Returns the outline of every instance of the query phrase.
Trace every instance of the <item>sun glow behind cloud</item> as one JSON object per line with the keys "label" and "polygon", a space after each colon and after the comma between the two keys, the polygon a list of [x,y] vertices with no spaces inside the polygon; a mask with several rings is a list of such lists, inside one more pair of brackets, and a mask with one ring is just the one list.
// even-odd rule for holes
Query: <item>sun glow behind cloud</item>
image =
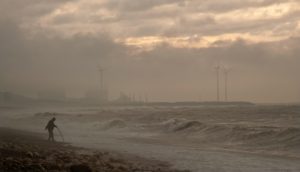
{"label": "sun glow behind cloud", "polygon": [[299,13],[300,7],[298,2],[287,2],[285,3],[275,4],[270,6],[257,8],[252,7],[252,8],[243,9],[239,9],[223,14],[218,15],[216,18],[220,21],[225,21],[244,22],[254,20],[265,20],[278,19],[290,14],[298,11]]}
{"label": "sun glow behind cloud", "polygon": [[[113,37],[117,42],[121,42],[129,46],[133,46],[148,49],[158,44],[165,43],[177,47],[200,48],[214,46],[221,46],[216,42],[229,41],[234,41],[240,39],[244,39],[251,43],[275,41],[299,35],[299,23],[300,5],[298,1],[284,1],[265,6],[236,8],[231,10],[218,12],[201,10],[195,10],[195,4],[200,6],[204,4],[187,1],[185,5],[174,3],[157,5],[143,11],[126,11],[126,8],[142,8],[143,3],[139,1],[139,5],[125,5],[121,3],[116,5],[118,8],[112,8],[108,5],[111,1],[81,1],[66,2],[48,14],[40,17],[36,22],[38,27],[54,30],[61,34],[69,36],[80,33],[96,34],[103,32]],[[284,27],[285,25],[294,26],[293,28],[289,27]],[[145,2],[145,6],[150,5]],[[126,2],[125,0],[120,2]]]}
{"label": "sun glow behind cloud", "polygon": [[143,48],[146,50],[150,50],[154,47],[161,44],[168,44],[174,47],[181,48],[199,48],[218,47],[226,45],[221,43],[228,43],[236,41],[241,39],[246,40],[250,44],[265,42],[269,42],[282,40],[288,38],[284,36],[274,36],[270,33],[265,32],[264,35],[252,35],[248,33],[241,33],[225,34],[214,36],[206,36],[200,37],[197,35],[181,37],[152,37],[154,36],[146,37],[133,37],[127,38],[123,40],[122,39],[118,39],[115,41],[120,42],[121,42],[129,46],[133,46],[141,48]]}

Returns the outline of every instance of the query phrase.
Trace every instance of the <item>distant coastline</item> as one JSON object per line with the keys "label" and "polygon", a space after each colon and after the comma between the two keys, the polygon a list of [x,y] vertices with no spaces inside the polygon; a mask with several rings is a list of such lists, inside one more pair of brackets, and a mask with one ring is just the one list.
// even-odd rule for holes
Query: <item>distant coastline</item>
{"label": "distant coastline", "polygon": [[181,102],[159,102],[137,103],[139,102],[135,103],[127,102],[129,103],[117,103],[111,102],[113,103],[108,103],[109,105],[130,106],[138,106],[142,105],[157,106],[254,106],[255,104],[251,102],[241,101],[224,102],[210,101],[203,102],[189,101],[183,101]]}
{"label": "distant coastline", "polygon": [[8,107],[12,105],[31,105],[36,106],[34,105],[41,106],[47,105],[70,106],[94,106],[98,105],[103,106],[251,106],[255,105],[254,103],[245,101],[180,101],[176,102],[158,101],[149,102],[139,101],[104,101],[104,102],[93,100],[95,101],[87,101],[84,99],[72,99],[56,100],[38,99],[12,93],[6,92],[0,92],[0,106],[4,106],[3,107],[7,106]]}

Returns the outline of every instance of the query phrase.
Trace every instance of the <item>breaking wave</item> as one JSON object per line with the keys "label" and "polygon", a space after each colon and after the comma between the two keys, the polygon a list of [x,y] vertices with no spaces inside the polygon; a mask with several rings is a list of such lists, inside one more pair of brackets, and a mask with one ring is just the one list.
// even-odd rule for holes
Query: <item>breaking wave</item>
{"label": "breaking wave", "polygon": [[37,112],[39,113],[35,113],[34,116],[37,117],[50,117],[61,116],[66,115],[66,114],[54,112]]}
{"label": "breaking wave", "polygon": [[196,131],[206,126],[202,123],[198,121],[192,121],[181,118],[174,118],[169,120],[168,120],[161,123],[156,126],[160,126],[164,131],[171,132],[189,131]]}
{"label": "breaking wave", "polygon": [[258,126],[237,125],[227,124],[206,124],[196,120],[176,119],[178,118],[165,121],[159,124],[161,131],[178,135],[189,135],[195,138],[201,139],[207,141],[220,142],[225,143],[223,142],[238,144],[242,145],[245,144],[252,146],[271,147],[277,146],[289,148],[294,147],[299,149],[300,141],[300,128],[290,127],[280,127]]}
{"label": "breaking wave", "polygon": [[121,119],[113,119],[106,121],[102,123],[96,122],[93,126],[97,128],[98,129],[108,130],[111,129],[119,129],[127,127],[127,125],[125,121]]}

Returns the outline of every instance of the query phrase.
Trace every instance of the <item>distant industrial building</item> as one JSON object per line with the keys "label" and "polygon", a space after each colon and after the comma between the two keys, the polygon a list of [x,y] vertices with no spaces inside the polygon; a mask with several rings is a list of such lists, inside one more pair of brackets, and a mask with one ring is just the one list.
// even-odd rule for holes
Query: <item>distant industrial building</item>
{"label": "distant industrial building", "polygon": [[123,103],[127,104],[125,103],[131,103],[133,101],[131,97],[122,92],[120,92],[120,94],[119,98],[114,101],[114,102],[123,104]]}

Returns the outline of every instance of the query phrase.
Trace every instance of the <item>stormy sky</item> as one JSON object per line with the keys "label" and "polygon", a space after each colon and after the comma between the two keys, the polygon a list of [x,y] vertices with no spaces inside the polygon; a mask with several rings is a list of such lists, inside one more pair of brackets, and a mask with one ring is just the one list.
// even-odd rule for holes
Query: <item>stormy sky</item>
{"label": "stormy sky", "polygon": [[68,97],[82,97],[86,91],[99,88],[100,76],[97,66],[101,66],[105,71],[104,76],[105,84],[109,91],[110,99],[115,99],[121,91],[128,94],[143,95],[147,94],[151,101],[211,101],[216,100],[216,66],[221,65],[220,78],[221,99],[224,99],[224,81],[223,68],[229,69],[228,88],[229,100],[239,100],[259,102],[271,102],[275,103],[300,102],[300,0],[294,0],[50,0],[0,0],[0,91],[10,91],[34,97],[40,90],[65,90]]}

